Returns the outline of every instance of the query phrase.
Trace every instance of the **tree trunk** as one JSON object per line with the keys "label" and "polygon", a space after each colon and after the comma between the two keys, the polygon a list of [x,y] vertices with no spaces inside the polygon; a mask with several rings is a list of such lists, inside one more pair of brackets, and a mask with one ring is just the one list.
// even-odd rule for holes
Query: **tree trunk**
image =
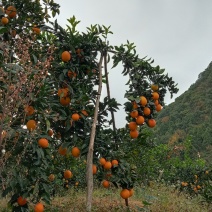
{"label": "tree trunk", "polygon": [[89,212],[91,211],[92,202],[93,186],[93,173],[92,169],[93,163],[93,156],[94,142],[96,131],[96,126],[98,115],[99,106],[100,98],[102,90],[102,69],[103,55],[102,53],[100,58],[99,65],[99,80],[98,95],[96,101],[95,107],[94,116],[92,127],[90,140],[88,152],[87,156],[86,175],[87,186],[86,201],[86,210]]}

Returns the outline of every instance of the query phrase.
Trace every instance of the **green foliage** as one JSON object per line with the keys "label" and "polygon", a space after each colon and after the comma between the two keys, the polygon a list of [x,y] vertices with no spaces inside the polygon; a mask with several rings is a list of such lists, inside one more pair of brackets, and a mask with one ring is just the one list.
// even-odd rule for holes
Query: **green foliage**
{"label": "green foliage", "polygon": [[206,70],[199,75],[199,79],[184,93],[175,100],[175,102],[165,107],[157,117],[158,125],[154,132],[158,139],[158,143],[169,143],[171,144],[180,142],[190,136],[192,137],[192,150],[195,157],[199,154],[201,158],[204,158],[210,165],[211,161],[211,146],[212,142],[211,137],[212,132],[211,129],[212,117],[210,108],[212,103],[211,92],[211,85],[212,77],[211,79],[212,64],[210,64]]}

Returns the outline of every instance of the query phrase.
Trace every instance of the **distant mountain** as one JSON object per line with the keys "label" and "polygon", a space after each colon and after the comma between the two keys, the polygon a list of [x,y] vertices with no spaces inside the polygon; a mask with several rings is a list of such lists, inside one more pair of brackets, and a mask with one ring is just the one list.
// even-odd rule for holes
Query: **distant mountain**
{"label": "distant mountain", "polygon": [[190,86],[190,88],[176,99],[174,102],[164,108],[159,114],[157,118],[157,126],[155,130],[155,136],[159,143],[167,143],[173,145],[182,142],[189,136],[191,136],[192,145],[193,145],[195,154],[199,152],[200,156],[207,160],[210,164],[212,160],[212,61],[206,70],[200,73],[198,78],[196,82]]}

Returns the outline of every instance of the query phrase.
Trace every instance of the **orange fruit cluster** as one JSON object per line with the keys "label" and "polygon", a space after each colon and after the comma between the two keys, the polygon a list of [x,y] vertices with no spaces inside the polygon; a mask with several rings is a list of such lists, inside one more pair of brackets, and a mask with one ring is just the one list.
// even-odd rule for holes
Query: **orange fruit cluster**
{"label": "orange fruit cluster", "polygon": [[12,19],[16,17],[17,13],[17,9],[13,6],[8,6],[6,10],[5,9],[5,13],[9,16],[8,17]]}
{"label": "orange fruit cluster", "polygon": [[130,132],[130,137],[133,138],[133,139],[138,137],[139,135],[138,126],[142,126],[145,122],[148,126],[148,127],[152,128],[156,126],[156,122],[155,119],[152,118],[153,110],[149,103],[150,103],[154,102],[155,108],[155,109],[158,113],[162,108],[161,104],[159,104],[159,98],[160,96],[158,90],[159,89],[158,85],[154,84],[152,85],[151,86],[152,91],[151,95],[151,99],[148,100],[145,96],[140,96],[140,100],[138,103],[135,101],[132,102],[132,106],[133,110],[130,113],[130,117],[133,119],[128,125]]}
{"label": "orange fruit cluster", "polygon": [[[118,160],[114,159],[111,161],[112,162],[106,160],[105,158],[101,157],[99,160],[100,165],[106,170],[104,171],[107,171],[111,169],[113,167],[118,165],[119,164]],[[113,175],[111,173],[107,173],[106,176],[106,178],[107,180],[103,180],[102,182],[102,186],[105,188],[109,188],[110,186],[110,181],[109,183],[108,179]]]}
{"label": "orange fruit cluster", "polygon": [[183,182],[180,184],[184,187],[188,186],[188,183],[187,182]]}
{"label": "orange fruit cluster", "polygon": [[69,96],[69,89],[67,88],[61,88],[57,91],[59,92],[57,93],[60,99],[60,104],[64,106],[68,106],[70,104],[71,100]]}
{"label": "orange fruit cluster", "polygon": [[99,162],[101,166],[103,166],[104,169],[108,170],[112,168],[112,166],[117,165],[119,164],[118,160],[114,159],[114,160],[111,161],[113,162],[107,161],[106,160],[106,159],[102,157],[102,158],[99,159]]}

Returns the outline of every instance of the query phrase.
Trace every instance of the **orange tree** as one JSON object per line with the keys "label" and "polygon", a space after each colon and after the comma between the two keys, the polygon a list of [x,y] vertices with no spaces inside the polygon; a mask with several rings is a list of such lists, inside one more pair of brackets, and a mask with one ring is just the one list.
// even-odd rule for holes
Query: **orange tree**
{"label": "orange tree", "polygon": [[[21,121],[9,126],[12,131],[18,133],[7,139],[11,142],[4,142],[5,146],[1,145],[3,162],[5,169],[1,171],[3,195],[12,193],[11,204],[16,211],[29,208],[27,202],[32,202],[36,204],[35,208],[42,207],[41,199],[48,203],[56,187],[64,179],[69,182],[75,178],[79,170],[76,166],[79,159],[86,159],[85,179],[87,186],[87,210],[90,211],[93,186],[93,173],[101,181],[105,178],[123,189],[121,196],[127,200],[132,193],[133,184],[136,179],[136,173],[122,157],[124,153],[118,149],[124,143],[131,145],[129,141],[137,138],[138,143],[142,136],[142,129],[145,124],[153,128],[156,123],[154,119],[156,112],[160,110],[164,103],[164,96],[168,88],[171,94],[177,92],[176,86],[170,77],[163,74],[163,68],[152,66],[153,61],[145,58],[140,59],[136,52],[134,44],[128,42],[124,45],[114,47],[109,45],[107,36],[111,33],[108,27],[96,25],[87,28],[87,32],[81,33],[76,30],[78,22],[74,17],[68,20],[69,24],[65,30],[55,22],[50,27],[43,24],[48,12],[42,12],[41,4],[37,1],[32,4],[30,16],[42,14],[43,18],[38,20],[31,17],[25,17],[23,13],[30,9],[21,10],[23,6],[28,6],[25,1],[14,1],[13,6],[17,9],[11,8],[7,9],[9,5],[4,1],[6,12],[1,14],[5,17],[16,11],[17,17],[11,19],[8,25],[4,25],[1,32],[4,37],[4,44],[8,42],[13,50],[17,50],[12,62],[25,69],[29,66],[39,77],[34,74],[25,76],[26,81],[19,86],[24,93],[21,97],[29,96],[25,108],[22,103],[18,108],[17,114],[11,114],[11,120],[20,117]],[[124,96],[128,100],[125,104],[125,109],[127,113],[127,121],[131,123],[128,128],[118,130],[115,125],[114,113],[119,105],[115,99],[110,97],[107,64],[112,54],[114,69],[119,63],[123,63],[123,75],[129,75],[129,89]],[[18,52],[19,47],[13,45],[21,40],[21,46],[28,40],[28,44],[24,47],[28,57],[22,60]],[[5,60],[6,52],[2,56],[2,67],[5,72],[15,71],[6,67],[11,64]],[[100,102],[102,83],[106,83],[108,95]],[[51,1],[44,1],[53,12],[53,16],[58,10],[58,6]],[[13,28],[17,29],[19,37],[11,38],[10,33]],[[3,90],[8,82],[3,81],[2,86]],[[3,122],[1,134],[6,127]],[[8,115],[6,111],[2,111],[3,116]],[[35,24],[30,24],[32,20],[37,20]],[[106,117],[111,113],[111,121]],[[36,77],[39,83],[32,82]],[[11,143],[13,139],[17,140],[15,144]],[[37,86],[27,88],[32,84]],[[6,181],[7,176],[11,177]],[[113,130],[109,127],[113,125]],[[104,160],[99,161],[100,157]],[[37,8],[36,12],[33,7]],[[101,162],[105,160],[105,164]]]}
{"label": "orange tree", "polygon": [[[93,181],[92,167],[93,163],[99,164],[99,157],[106,159],[106,164],[100,164],[99,169],[100,173],[99,178],[115,174],[113,182],[124,189],[128,189],[132,188],[135,177],[131,177],[131,169],[128,164],[121,160],[121,155],[118,155],[118,148],[122,143],[124,138],[115,127],[115,122],[113,113],[117,110],[119,105],[116,100],[110,98],[110,93],[107,72],[107,60],[112,53],[113,65],[114,69],[122,61],[124,68],[123,75],[129,75],[129,89],[125,95],[128,100],[125,104],[125,108],[127,113],[127,120],[132,123],[135,127],[127,129],[123,134],[128,133],[130,139],[143,137],[139,132],[145,124],[150,127],[154,127],[156,123],[154,119],[155,115],[161,109],[164,102],[164,98],[167,88],[172,94],[178,91],[171,78],[163,74],[164,70],[159,67],[152,67],[153,60],[145,59],[140,59],[136,53],[134,44],[127,42],[127,44],[115,47],[108,45],[107,36],[111,33],[109,28],[95,25],[88,28],[87,33],[79,33],[76,29],[78,22],[74,17],[68,20],[69,24],[65,30],[56,23],[58,22],[53,23],[54,28],[49,28],[48,32],[54,35],[56,49],[54,53],[54,61],[52,64],[51,75],[55,81],[54,85],[56,94],[54,99],[61,103],[52,108],[60,113],[60,118],[59,122],[51,122],[53,129],[61,135],[61,145],[70,149],[74,146],[79,146],[81,150],[81,157],[87,156],[87,208],[90,210],[91,195],[93,187],[92,183]],[[108,96],[104,98],[102,102],[100,100],[102,82],[107,83]],[[110,162],[118,158],[120,163],[114,165]],[[43,36],[42,42],[48,42],[48,36]],[[112,119],[108,121],[107,118],[109,112],[111,112]],[[102,75],[102,70],[103,60],[105,72]],[[81,115],[80,119],[75,119],[76,114]],[[110,129],[110,124],[113,124],[113,130]],[[81,112],[86,110],[86,115]]]}
{"label": "orange tree", "polygon": [[[49,100],[45,97],[51,95],[52,91],[50,86],[48,75],[48,71],[52,57],[51,58],[52,47],[49,46],[45,52],[46,57],[43,57],[40,47],[37,42],[38,32],[35,33],[34,24],[39,25],[44,23],[43,18],[48,18],[40,3],[36,2],[22,1],[4,1],[0,12],[0,16],[2,20],[7,20],[7,22],[3,21],[0,27],[1,40],[0,63],[0,90],[1,96],[0,100],[1,104],[0,109],[1,116],[0,125],[0,151],[1,149],[0,162],[1,166],[0,171],[0,180],[2,195],[12,194],[10,202],[14,211],[20,211],[27,210],[30,195],[33,202],[37,203],[41,196],[48,202],[50,198],[48,194],[51,189],[48,179],[45,173],[50,171],[52,159],[52,153],[46,149],[51,139],[47,134],[47,128],[48,124],[45,120],[45,115],[47,112]],[[59,6],[51,2],[49,6],[51,10],[57,12]],[[47,142],[42,138],[48,138]]]}

